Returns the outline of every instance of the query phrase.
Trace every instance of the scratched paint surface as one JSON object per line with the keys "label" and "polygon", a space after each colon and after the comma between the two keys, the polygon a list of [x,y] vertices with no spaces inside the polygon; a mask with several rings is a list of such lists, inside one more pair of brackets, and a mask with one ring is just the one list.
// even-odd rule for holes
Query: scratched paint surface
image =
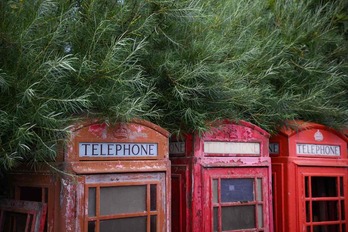
{"label": "scratched paint surface", "polygon": [[[213,217],[212,199],[211,194],[211,178],[218,176],[222,176],[225,178],[240,178],[244,176],[253,177],[258,176],[264,178],[264,195],[265,199],[272,199],[271,188],[271,161],[269,156],[268,147],[269,134],[260,128],[250,123],[242,121],[237,124],[226,120],[214,124],[211,130],[201,136],[195,135],[187,135],[184,140],[186,154],[182,155],[178,154],[171,154],[172,170],[172,175],[176,182],[175,185],[177,189],[173,193],[174,202],[180,202],[181,207],[174,207],[172,209],[180,212],[172,212],[173,220],[180,223],[180,225],[171,227],[173,232],[180,231],[212,231]],[[250,143],[256,143],[260,145],[259,154],[255,155],[233,153],[215,154],[209,154],[204,152],[204,141],[215,142],[227,142]],[[272,202],[268,200],[265,204],[264,227],[263,231],[273,231],[272,218]],[[174,137],[172,141],[184,141]]]}
{"label": "scratched paint surface", "polygon": [[121,123],[113,125],[108,125],[105,123],[88,123],[77,125],[75,127],[68,142],[67,151],[68,151],[65,157],[65,161],[89,160],[93,160],[98,157],[79,157],[79,143],[107,143],[130,144],[141,144],[144,146],[149,143],[152,148],[157,146],[157,156],[149,157],[150,156],[136,157],[103,157],[102,159],[114,160],[125,159],[168,159],[168,139],[169,133],[161,127],[146,121],[140,120],[136,120],[129,123]]}

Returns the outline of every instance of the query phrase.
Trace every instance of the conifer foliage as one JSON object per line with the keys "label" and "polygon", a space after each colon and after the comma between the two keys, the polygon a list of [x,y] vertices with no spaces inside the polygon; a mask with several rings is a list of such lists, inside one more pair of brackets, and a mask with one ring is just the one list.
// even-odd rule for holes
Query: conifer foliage
{"label": "conifer foliage", "polygon": [[110,123],[138,118],[146,119],[158,124],[174,133],[206,130],[206,121],[224,118],[235,120],[245,119],[271,131],[288,119],[303,119],[341,127],[347,126],[348,114],[347,41],[344,37],[346,17],[343,2],[338,1],[237,0],[207,1],[183,0],[80,0],[72,1],[50,0],[0,0],[0,170],[12,169],[19,161],[34,163],[54,160],[56,153],[56,142],[67,135],[73,122],[86,117],[97,118]]}

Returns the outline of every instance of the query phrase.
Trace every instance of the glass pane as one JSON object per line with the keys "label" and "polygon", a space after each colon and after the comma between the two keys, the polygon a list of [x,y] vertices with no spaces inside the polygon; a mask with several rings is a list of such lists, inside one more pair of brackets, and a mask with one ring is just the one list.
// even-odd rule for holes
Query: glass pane
{"label": "glass pane", "polygon": [[345,220],[345,207],[343,199],[341,202],[341,219],[344,220]]}
{"label": "glass pane", "polygon": [[254,199],[254,179],[221,179],[221,201],[224,202],[236,202],[240,201],[242,202],[253,201]]}
{"label": "glass pane", "polygon": [[20,200],[30,201],[41,202],[42,202],[42,188],[40,187],[20,187]]}
{"label": "glass pane", "polygon": [[262,180],[261,178],[257,178],[257,201],[262,201]]}
{"label": "glass pane", "polygon": [[44,188],[45,200],[44,202],[47,203],[48,201],[48,188]]}
{"label": "glass pane", "polygon": [[138,212],[142,212],[146,211],[146,185],[142,185],[140,186],[126,186],[110,187],[106,187],[100,188],[100,211],[101,215],[107,215],[125,213]]}
{"label": "glass pane", "polygon": [[309,197],[309,178],[307,175],[305,178],[305,197]]}
{"label": "glass pane", "polygon": [[255,222],[255,206],[253,205],[249,205],[247,206],[238,206],[226,207],[222,207],[222,229],[223,231],[230,230],[247,229],[254,228],[256,227]]}
{"label": "glass pane", "polygon": [[157,217],[156,215],[152,215],[150,219],[150,232],[156,232],[157,230]]}
{"label": "glass pane", "polygon": [[346,224],[342,224],[342,232],[346,232]]}
{"label": "glass pane", "polygon": [[325,221],[331,221],[338,220],[338,202],[336,201],[313,201],[312,204],[312,214],[313,220],[314,222]]}
{"label": "glass pane", "polygon": [[218,203],[218,181],[219,180],[215,179],[213,181],[213,203]]}
{"label": "glass pane", "polygon": [[307,232],[311,232],[311,227],[309,226],[307,226]]}
{"label": "glass pane", "polygon": [[[24,213],[12,212],[4,211],[3,214],[3,223],[4,224],[0,225],[3,230],[0,231],[16,231],[14,232],[26,231],[26,226],[28,229],[28,231],[34,230],[35,229],[31,227],[35,227],[35,225],[32,225],[33,220],[33,216],[29,214]],[[27,218],[29,219],[27,225]]]}
{"label": "glass pane", "polygon": [[262,228],[263,226],[263,207],[262,205],[258,205],[257,207],[258,219],[258,228]]}
{"label": "glass pane", "polygon": [[119,219],[107,220],[100,221],[100,232],[109,232],[113,231],[122,232],[146,232],[146,217],[135,217],[133,218],[123,218]]}
{"label": "glass pane", "polygon": [[322,225],[320,226],[315,226],[313,227],[313,231],[318,232],[340,232],[339,225]]}
{"label": "glass pane", "polygon": [[151,184],[150,187],[150,210],[152,211],[156,211],[157,209],[157,185],[155,184]]}
{"label": "glass pane", "polygon": [[89,221],[88,224],[88,232],[94,232],[95,230],[95,221]]}
{"label": "glass pane", "polygon": [[343,185],[344,187],[343,181],[343,177],[340,177],[340,196],[344,196],[344,188]]}
{"label": "glass pane", "polygon": [[308,201],[306,201],[306,222],[310,222],[310,202]]}
{"label": "glass pane", "polygon": [[213,228],[214,232],[217,231],[218,231],[218,223],[219,225],[218,218],[219,218],[218,215],[218,209],[219,208],[215,207],[213,209]]}
{"label": "glass pane", "polygon": [[312,193],[312,197],[331,197],[338,196],[337,191],[337,178],[335,177],[312,177],[311,181]]}
{"label": "glass pane", "polygon": [[94,187],[92,188],[88,188],[88,216],[96,216],[96,188]]}

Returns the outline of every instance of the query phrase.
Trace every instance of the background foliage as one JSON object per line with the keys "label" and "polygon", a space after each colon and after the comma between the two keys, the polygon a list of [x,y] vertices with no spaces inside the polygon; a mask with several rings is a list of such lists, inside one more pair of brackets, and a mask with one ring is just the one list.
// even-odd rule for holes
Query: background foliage
{"label": "background foliage", "polygon": [[206,130],[206,121],[227,118],[237,121],[243,119],[256,124],[271,132],[288,119],[299,119],[308,120],[339,128],[348,127],[347,37],[348,31],[347,3],[339,0],[334,1],[242,0],[211,1],[179,0],[84,0],[76,1],[42,0],[0,0],[0,170],[4,171],[14,167],[19,160],[31,163],[54,160],[56,141],[65,137],[71,124],[84,117],[98,118],[109,123],[137,118],[147,119],[175,133]]}

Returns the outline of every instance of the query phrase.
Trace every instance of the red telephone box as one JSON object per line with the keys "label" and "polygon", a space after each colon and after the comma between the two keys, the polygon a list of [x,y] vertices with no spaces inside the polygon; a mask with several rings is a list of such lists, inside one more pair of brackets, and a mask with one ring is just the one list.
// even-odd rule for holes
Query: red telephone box
{"label": "red telephone box", "polygon": [[170,158],[172,162],[172,232],[192,231],[196,232],[207,231],[273,231],[271,195],[271,161],[268,154],[268,133],[253,124],[242,121],[237,124],[226,120],[215,124],[209,131],[200,136],[196,134],[187,136],[182,140],[173,138],[170,143]]}
{"label": "red telephone box", "polygon": [[20,200],[41,201],[47,203],[48,211],[48,222],[45,231],[68,231],[103,232],[116,231],[120,232],[139,231],[170,231],[170,163],[168,155],[168,141],[169,133],[160,127],[149,122],[140,120],[135,120],[131,122],[114,125],[101,124],[90,122],[85,122],[75,126],[58,161],[52,164],[57,171],[53,174],[47,169],[41,169],[33,174],[22,169],[11,174],[11,183],[13,187],[13,198]]}
{"label": "red telephone box", "polygon": [[347,231],[348,200],[347,177],[347,169],[348,165],[347,158],[347,140],[344,135],[322,125],[299,121],[293,121],[288,124],[294,129],[284,128],[279,131],[278,135],[270,138],[270,152],[272,164],[274,207],[275,231],[284,232],[294,231],[319,232],[342,232]]}

